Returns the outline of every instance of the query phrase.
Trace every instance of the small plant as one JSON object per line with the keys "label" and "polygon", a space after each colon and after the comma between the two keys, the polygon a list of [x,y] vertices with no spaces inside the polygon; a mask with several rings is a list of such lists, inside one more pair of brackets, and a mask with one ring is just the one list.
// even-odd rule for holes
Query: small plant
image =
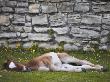
{"label": "small plant", "polygon": [[47,31],[50,36],[54,36],[54,32],[55,33],[53,29],[50,29]]}
{"label": "small plant", "polygon": [[110,31],[107,36],[108,38],[108,42],[110,42]]}
{"label": "small plant", "polygon": [[59,46],[63,47],[65,43],[66,45],[66,42],[65,41],[61,41],[59,44]]}

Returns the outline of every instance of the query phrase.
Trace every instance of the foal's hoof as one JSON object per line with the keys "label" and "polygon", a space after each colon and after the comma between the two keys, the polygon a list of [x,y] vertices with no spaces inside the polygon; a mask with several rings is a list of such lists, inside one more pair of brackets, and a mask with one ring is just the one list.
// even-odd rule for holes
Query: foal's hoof
{"label": "foal's hoof", "polygon": [[102,72],[107,72],[108,70],[108,68],[106,67],[104,67],[102,68],[101,69]]}
{"label": "foal's hoof", "polygon": [[31,69],[31,68],[27,68],[27,72],[33,71]]}
{"label": "foal's hoof", "polygon": [[27,69],[22,71],[24,72],[28,72],[32,71],[31,68],[25,68]]}
{"label": "foal's hoof", "polygon": [[84,68],[81,69],[83,70],[81,71],[86,72],[86,69]]}

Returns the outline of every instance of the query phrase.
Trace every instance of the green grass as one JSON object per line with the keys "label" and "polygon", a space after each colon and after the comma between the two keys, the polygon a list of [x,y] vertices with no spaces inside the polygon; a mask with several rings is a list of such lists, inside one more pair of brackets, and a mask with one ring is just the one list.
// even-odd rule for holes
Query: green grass
{"label": "green grass", "polygon": [[[78,73],[72,72],[40,72],[36,71],[30,72],[15,72],[3,70],[0,70],[0,78],[0,82],[110,82],[110,71],[108,71],[109,72],[102,72],[90,71]],[[2,65],[4,61],[8,58],[11,58],[20,62],[24,62],[27,61],[32,58],[36,56],[38,56],[43,53],[45,53],[51,51],[58,51],[56,50],[40,49],[36,48],[22,49],[13,49],[5,48],[1,48],[0,51],[0,69],[2,68]],[[89,52],[77,51],[69,51],[71,52],[66,52],[72,55],[81,59],[86,59],[94,63],[104,65],[108,67],[109,69],[110,70],[110,52],[104,51]]]}

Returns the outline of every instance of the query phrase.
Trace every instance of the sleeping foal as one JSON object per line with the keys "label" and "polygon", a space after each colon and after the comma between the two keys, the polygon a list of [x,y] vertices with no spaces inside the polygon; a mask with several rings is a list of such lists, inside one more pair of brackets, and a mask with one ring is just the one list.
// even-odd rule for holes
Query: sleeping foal
{"label": "sleeping foal", "polygon": [[62,53],[48,52],[50,53],[46,53],[38,57],[36,57],[31,60],[25,64],[18,63],[10,60],[7,60],[4,64],[4,66],[6,69],[18,71],[31,71],[35,70],[42,71],[61,71],[76,72],[80,72],[88,70],[104,71],[106,70],[103,66],[99,65],[96,65],[86,60],[83,60],[73,57],[66,53]]}

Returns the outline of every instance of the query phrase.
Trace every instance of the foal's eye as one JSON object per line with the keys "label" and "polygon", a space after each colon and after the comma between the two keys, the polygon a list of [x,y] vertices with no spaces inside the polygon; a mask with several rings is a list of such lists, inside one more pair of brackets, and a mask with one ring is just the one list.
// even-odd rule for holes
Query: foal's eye
{"label": "foal's eye", "polygon": [[4,63],[3,66],[3,68],[8,68],[8,64],[6,63]]}

